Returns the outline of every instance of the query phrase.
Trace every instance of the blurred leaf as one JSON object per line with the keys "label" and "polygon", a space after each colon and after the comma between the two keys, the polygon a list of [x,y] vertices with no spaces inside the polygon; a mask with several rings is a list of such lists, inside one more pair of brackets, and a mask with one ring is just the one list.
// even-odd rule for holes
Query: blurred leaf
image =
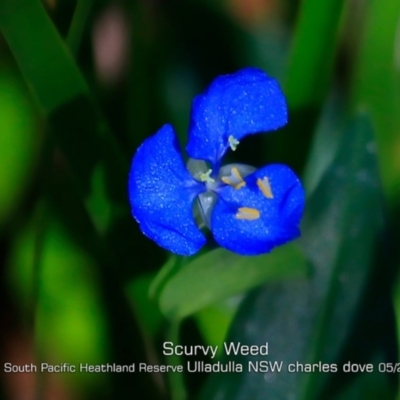
{"label": "blurred leaf", "polygon": [[374,371],[371,373],[367,373],[359,374],[348,388],[338,395],[333,397],[334,400],[393,400],[395,399],[395,394],[391,388],[389,381],[390,376],[387,374],[379,372],[378,367],[379,363],[384,362],[384,358],[382,357],[375,357],[372,363],[374,367]]}
{"label": "blurred leaf", "polygon": [[290,37],[288,33],[286,23],[281,20],[283,16],[275,15],[271,15],[265,23],[261,26],[247,27],[249,28],[243,35],[241,46],[238,48],[243,52],[242,59],[244,59],[244,65],[255,65],[262,69],[275,78],[280,82],[285,78]]}
{"label": "blurred leaf", "polygon": [[343,127],[343,108],[342,110],[343,98],[339,94],[333,93],[328,99],[322,110],[321,116],[315,131],[314,138],[305,170],[303,176],[303,182],[308,198],[318,185],[325,172],[332,162],[336,154],[339,144]]}
{"label": "blurred leaf", "polygon": [[25,97],[25,92],[22,88],[20,83],[13,74],[6,70],[1,70],[0,75],[0,158],[2,163],[2,167],[0,171],[0,225],[7,219],[15,207],[32,173],[33,165],[38,153],[39,145],[35,124],[35,120],[33,112]]}
{"label": "blurred leaf", "polygon": [[324,373],[288,373],[287,368],[288,363],[336,363],[352,325],[370,269],[374,252],[374,243],[382,222],[379,186],[373,135],[368,118],[364,115],[359,115],[346,131],[334,161],[328,169],[307,205],[307,211],[304,219],[302,245],[314,268],[310,277],[267,285],[248,296],[240,308],[232,328],[229,341],[251,344],[263,344],[268,340],[270,356],[237,357],[235,361],[243,363],[246,371],[248,361],[266,359],[285,363],[282,372],[226,374],[210,378],[204,398],[240,400],[286,399],[315,399],[329,374]]}
{"label": "blurred leaf", "polygon": [[160,88],[161,84],[160,74],[170,54],[167,50],[165,39],[169,32],[162,31],[165,21],[159,19],[160,15],[151,12],[146,3],[134,1],[129,3],[130,38],[130,45],[131,59],[129,63],[128,80],[127,107],[129,111],[127,115],[127,132],[130,149],[137,148],[145,138],[155,133],[165,121],[161,116],[162,110],[160,106],[161,94]]}
{"label": "blurred leaf", "polygon": [[68,46],[72,54],[76,55],[79,51],[79,49],[87,20],[89,16],[95,0],[78,0],[75,9],[73,18],[71,22],[70,28],[68,32],[67,41]]}
{"label": "blurred leaf", "polygon": [[221,356],[223,349],[223,342],[226,337],[233,318],[244,295],[238,295],[240,296],[235,296],[211,305],[198,311],[194,316],[197,322],[200,331],[207,345],[218,346],[217,356]]}
{"label": "blurred leaf", "polygon": [[97,231],[100,235],[105,234],[110,226],[112,221],[113,210],[113,206],[107,195],[105,184],[105,173],[103,164],[99,162],[94,169],[92,174],[91,191],[85,202],[87,209],[92,210],[93,223]]}
{"label": "blurred leaf", "polygon": [[187,128],[189,124],[192,101],[195,96],[202,91],[199,84],[199,80],[194,71],[189,68],[184,63],[180,64],[176,64],[164,69],[164,78],[162,86],[163,92],[163,101],[168,114],[168,120],[175,128],[181,148],[185,148],[188,140],[188,135]]}
{"label": "blurred leaf", "polygon": [[46,113],[50,113],[62,105],[83,94],[87,95],[89,91],[86,84],[58,33],[47,16],[40,0],[2,0],[0,4],[0,27],[18,63],[22,73],[31,86],[41,106]]}
{"label": "blurred leaf", "polygon": [[294,36],[287,74],[286,83],[284,87],[290,108],[298,108],[320,102],[328,89],[336,47],[339,24],[344,2],[343,0],[304,0],[302,3]]}
{"label": "blurred leaf", "polygon": [[382,180],[386,195],[393,205],[400,195],[400,109],[400,74],[399,47],[400,33],[399,29],[400,19],[400,2],[396,0],[373,0],[368,2],[368,13],[352,81],[352,101],[354,109],[362,107],[370,113],[376,132],[376,136]]}
{"label": "blurred leaf", "polygon": [[[126,178],[128,171],[127,159],[123,154],[108,130],[106,123],[101,117],[94,103],[86,83],[71,55],[45,11],[39,0],[5,0],[0,2],[0,28],[17,62],[22,74],[38,100],[39,105],[48,117],[56,143],[60,146],[72,170],[81,197],[87,197],[91,185],[93,169],[99,162],[104,163],[107,174],[106,186],[111,200],[126,204]],[[96,220],[96,210],[89,210],[92,216]]]}
{"label": "blurred leaf", "polygon": [[[398,275],[395,282],[392,293],[393,295],[393,301],[396,319],[397,334],[398,352],[400,349],[400,275]],[[398,383],[398,394],[397,399],[400,399],[400,380]]]}
{"label": "blurred leaf", "polygon": [[183,258],[178,256],[174,254],[171,254],[166,262],[152,281],[149,288],[149,296],[152,298],[158,298],[164,286],[171,276],[172,276],[178,271],[182,264]]}
{"label": "blurred leaf", "polygon": [[159,310],[155,302],[150,299],[149,293],[149,289],[151,282],[153,279],[153,275],[145,275],[136,279],[128,286],[127,291],[128,296],[132,301],[132,306],[135,312],[138,316],[138,318],[144,331],[150,333],[152,337],[155,337],[164,319]]}
{"label": "blurred leaf", "polygon": [[[99,280],[93,260],[74,243],[59,223],[51,214],[46,214],[45,222],[44,238],[40,264],[40,283],[36,318],[38,346],[43,362],[54,364],[67,362],[76,366],[80,363],[101,364],[107,360],[108,352],[105,314],[102,308]],[[21,308],[23,314],[30,313],[35,303],[32,298],[35,275],[33,269],[35,243],[39,220],[35,218],[17,234],[8,264],[9,284],[14,298]],[[71,384],[99,385],[95,374],[77,372],[73,374],[64,374]],[[102,382],[106,385],[107,379],[103,378]]]}
{"label": "blurred leaf", "polygon": [[264,148],[269,153],[269,160],[290,165],[296,171],[302,171],[307,162],[308,152],[312,139],[311,135],[319,118],[320,110],[330,89],[337,50],[337,42],[339,37],[340,21],[346,3],[342,0],[329,0],[325,1],[313,0],[300,1],[296,27],[293,36],[286,74],[282,85],[289,107],[289,123],[279,131],[279,135],[266,135]]}
{"label": "blurred leaf", "polygon": [[209,252],[189,262],[168,280],[163,288],[159,299],[161,311],[170,319],[179,320],[214,302],[245,291],[269,280],[275,280],[293,276],[304,276],[307,272],[307,264],[295,243],[273,249],[272,253],[253,257],[243,257],[221,248]]}
{"label": "blurred leaf", "polygon": [[[106,331],[110,354],[109,361],[120,365],[131,364],[133,360],[137,362],[147,362],[148,348],[141,331],[139,324],[124,292],[123,266],[132,272],[141,259],[135,258],[136,262],[132,263],[133,256],[132,245],[126,248],[126,241],[133,241],[129,235],[121,239],[121,232],[125,232],[119,226],[114,235],[101,237],[95,232],[92,224],[88,221],[89,217],[87,212],[75,194],[69,188],[66,178],[63,173],[57,173],[48,183],[52,189],[49,195],[51,209],[54,210],[63,227],[79,246],[91,255],[96,264],[98,273],[101,298],[107,324]],[[139,390],[149,394],[150,398],[159,399],[159,388],[154,384],[152,375],[110,374],[112,393],[111,397],[126,396],[134,390]],[[143,263],[146,268],[148,260]],[[110,243],[113,239],[117,243]]]}

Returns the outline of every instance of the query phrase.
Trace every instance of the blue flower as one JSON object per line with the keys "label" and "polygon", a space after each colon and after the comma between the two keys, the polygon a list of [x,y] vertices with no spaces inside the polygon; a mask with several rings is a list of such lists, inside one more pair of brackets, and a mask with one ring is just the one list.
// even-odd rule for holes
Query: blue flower
{"label": "blue flower", "polygon": [[169,251],[182,255],[194,255],[207,241],[200,229],[204,224],[210,229],[215,239],[222,246],[241,255],[255,255],[268,252],[276,246],[292,240],[300,235],[298,226],[304,209],[304,194],[300,181],[287,166],[275,164],[256,169],[242,164],[221,165],[222,158],[228,149],[235,150],[242,138],[251,134],[275,130],[287,123],[287,108],[284,96],[277,82],[257,68],[247,68],[230,75],[221,76],[214,80],[207,90],[195,98],[192,105],[189,139],[186,150],[190,158],[185,166],[181,157],[176,136],[171,125],[165,125],[154,135],[145,140],[134,156],[129,177],[129,193],[132,213],[144,234]]}

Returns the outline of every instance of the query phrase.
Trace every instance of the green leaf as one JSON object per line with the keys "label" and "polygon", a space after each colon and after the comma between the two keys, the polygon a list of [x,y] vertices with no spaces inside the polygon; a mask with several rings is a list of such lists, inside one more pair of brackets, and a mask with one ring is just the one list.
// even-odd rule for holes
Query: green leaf
{"label": "green leaf", "polygon": [[218,356],[222,355],[223,347],[223,342],[227,335],[229,329],[240,303],[243,299],[243,295],[238,295],[211,305],[198,311],[194,316],[196,320],[199,329],[205,342],[207,345],[218,346],[218,350],[217,354]]}
{"label": "green leaf", "polygon": [[390,383],[390,374],[379,372],[378,365],[386,361],[383,354],[378,354],[371,362],[374,367],[374,371],[371,373],[366,373],[357,375],[355,380],[343,391],[336,396],[333,397],[334,400],[394,400],[396,397],[392,386]]}
{"label": "green leaf", "polygon": [[15,209],[26,187],[34,169],[39,148],[40,140],[37,136],[34,114],[32,109],[26,99],[26,94],[22,87],[21,83],[16,79],[15,75],[6,70],[1,70],[0,75],[0,157],[2,163],[2,167],[0,171],[0,225],[7,220]]}
{"label": "green leaf", "polygon": [[88,88],[73,59],[46,13],[39,0],[2,0],[0,4],[0,27],[17,61],[22,73],[31,86],[42,108],[48,113],[53,111],[62,105],[83,94],[88,94]]}
{"label": "green leaf", "polygon": [[[5,0],[0,2],[0,28],[13,54],[22,74],[48,119],[56,143],[60,148],[72,170],[81,198],[88,196],[91,187],[93,170],[99,163],[103,164],[106,172],[108,194],[113,193],[113,200],[118,200],[120,204],[126,204],[126,178],[128,171],[127,159],[122,153],[114,138],[110,133],[93,100],[89,89],[70,52],[46,13],[42,4],[37,0]],[[88,208],[92,218],[97,221],[96,210]]]}
{"label": "green leaf", "polygon": [[305,0],[302,3],[290,57],[286,81],[284,86],[289,105],[293,108],[298,108],[312,104],[320,101],[326,93],[329,83],[336,47],[339,24],[344,2],[343,0]]}
{"label": "green leaf", "polygon": [[382,179],[386,197],[394,205],[400,195],[400,166],[398,153],[400,146],[400,75],[399,28],[400,2],[396,0],[373,0],[368,2],[367,15],[363,32],[361,45],[359,49],[351,83],[353,109],[361,107],[368,109],[376,132],[376,138]]}
{"label": "green leaf", "polygon": [[[397,338],[397,342],[400,349],[399,343],[400,345],[400,275],[398,275],[395,282],[392,293],[394,309],[396,318]],[[397,399],[400,399],[400,382],[398,382],[398,394]]]}
{"label": "green leaf", "polygon": [[[303,226],[302,245],[313,266],[312,274],[308,277],[290,281],[269,284],[248,296],[242,305],[233,324],[229,341],[253,344],[269,343],[269,355],[267,359],[271,361],[283,362],[282,372],[227,374],[211,377],[203,398],[239,400],[290,399],[296,400],[315,399],[329,374],[323,373],[289,373],[286,366],[290,363],[336,363],[351,329],[372,262],[375,239],[381,227],[381,216],[380,192],[373,134],[368,119],[365,115],[359,115],[346,131],[332,165],[328,168],[308,204]],[[248,362],[266,358],[239,356],[235,360],[243,363],[246,372]]]}
{"label": "green leaf", "polygon": [[291,276],[304,276],[307,271],[307,265],[301,252],[294,243],[275,249],[272,253],[254,257],[243,257],[221,248],[209,252],[193,260],[183,267],[167,281],[160,295],[159,301],[161,310],[169,319],[178,320],[187,316],[214,302],[245,291],[267,281],[280,279]]}
{"label": "green leaf", "polygon": [[331,164],[337,152],[340,140],[340,135],[343,130],[344,120],[343,116],[344,112],[342,105],[344,102],[343,96],[336,94],[330,96],[322,109],[321,115],[315,130],[314,138],[307,163],[302,178],[303,183],[308,197],[310,196],[318,185],[326,170]]}
{"label": "green leaf", "polygon": [[[91,257],[77,245],[50,211],[46,209],[44,233],[40,265],[40,276],[36,320],[36,339],[43,362],[54,364],[66,362],[76,366],[80,363],[101,364],[108,360],[110,349],[107,334],[107,320],[102,304],[102,296],[97,267]],[[37,276],[32,262],[35,256],[38,226],[42,221],[38,214],[22,230],[18,231],[12,246],[7,271],[7,279],[13,296],[23,315],[29,314],[35,303],[33,288]],[[71,386],[79,384],[89,387],[96,387],[99,383],[93,373],[78,372],[71,374],[65,373],[65,377]],[[105,377],[100,386],[105,390],[110,380]]]}
{"label": "green leaf", "polygon": [[127,288],[126,292],[132,306],[133,311],[136,313],[138,321],[139,321],[144,332],[151,335],[151,337],[155,337],[159,330],[162,323],[165,321],[158,308],[156,303],[149,298],[149,290],[150,284],[153,278],[153,274],[147,274],[139,277],[130,283]]}
{"label": "green leaf", "polygon": [[157,298],[161,292],[165,284],[171,276],[173,276],[179,269],[182,263],[183,258],[178,256],[174,254],[171,254],[167,261],[163,266],[159,272],[152,281],[149,288],[149,296],[152,298]]}
{"label": "green leaf", "polygon": [[72,54],[76,55],[79,53],[79,49],[87,22],[89,16],[92,8],[94,4],[94,0],[78,0],[75,9],[73,18],[71,22],[70,28],[68,32],[67,41],[68,46]]}

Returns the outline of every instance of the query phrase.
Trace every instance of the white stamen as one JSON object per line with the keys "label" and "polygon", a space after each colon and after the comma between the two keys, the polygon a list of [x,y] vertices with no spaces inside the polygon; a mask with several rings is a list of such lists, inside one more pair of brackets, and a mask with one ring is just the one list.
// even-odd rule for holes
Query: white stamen
{"label": "white stamen", "polygon": [[201,182],[214,183],[215,181],[214,179],[210,177],[211,172],[212,174],[212,169],[209,169],[207,172],[200,174],[200,180]]}
{"label": "white stamen", "polygon": [[230,147],[232,151],[235,151],[240,142],[235,138],[231,135],[228,138],[228,142]]}

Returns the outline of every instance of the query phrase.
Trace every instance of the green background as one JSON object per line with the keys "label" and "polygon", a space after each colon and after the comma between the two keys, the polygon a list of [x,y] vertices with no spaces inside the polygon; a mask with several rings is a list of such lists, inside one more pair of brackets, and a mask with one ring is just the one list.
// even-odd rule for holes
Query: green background
{"label": "green background", "polygon": [[[135,0],[127,1],[59,0],[0,0],[0,302],[0,344],[2,364],[129,364],[136,363],[183,365],[194,358],[162,355],[162,343],[168,341],[185,345],[219,346],[218,359],[196,357],[207,363],[232,361],[243,364],[259,361],[311,364],[319,362],[338,365],[338,373],[289,373],[285,367],[280,371],[229,373],[166,374],[71,373],[1,374],[0,397],[6,399],[173,399],[241,400],[396,399],[399,393],[400,283],[398,278],[400,227],[400,9],[399,0],[284,0]],[[130,213],[127,192],[128,167],[137,147],[167,121],[176,128],[181,146],[185,147],[192,99],[216,77],[248,66],[260,67],[280,82],[289,104],[289,124],[275,133],[247,138],[225,162],[239,161],[259,167],[272,162],[286,163],[302,178],[307,198],[301,238],[260,257],[243,257],[209,244],[195,257],[179,257],[167,253],[143,235]],[[269,343],[269,356],[227,356],[222,350],[223,341],[259,345]],[[373,364],[374,372],[344,373],[341,366],[350,361],[355,364]]]}

